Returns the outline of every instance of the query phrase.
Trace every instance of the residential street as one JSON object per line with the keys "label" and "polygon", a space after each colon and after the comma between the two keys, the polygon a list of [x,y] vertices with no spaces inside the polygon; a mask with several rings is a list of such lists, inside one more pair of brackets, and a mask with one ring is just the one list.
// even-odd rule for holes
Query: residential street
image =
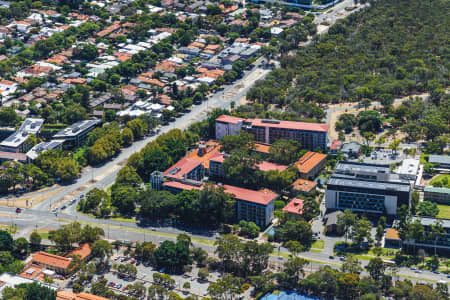
{"label": "residential street", "polygon": [[[134,153],[138,152],[159,135],[154,135],[135,142],[129,147],[123,149],[118,155],[102,165],[84,168],[81,175],[73,184],[58,186],[46,190],[36,192],[32,195],[49,195],[45,200],[29,208],[25,208],[22,213],[16,214],[14,200],[30,197],[30,194],[15,198],[9,197],[8,207],[0,207],[0,215],[3,223],[18,227],[19,231],[14,237],[28,237],[34,229],[52,230],[73,221],[78,221],[82,223],[102,227],[105,232],[105,238],[111,241],[115,240],[138,241],[151,241],[158,244],[165,240],[174,240],[179,233],[187,233],[192,236],[194,245],[202,248],[213,256],[215,249],[214,242],[218,235],[215,231],[174,228],[167,224],[158,224],[128,221],[119,221],[104,219],[99,219],[81,214],[76,211],[76,203],[68,205],[69,201],[76,198],[94,188],[104,189],[113,184],[118,172],[126,163],[128,158]],[[264,65],[263,60],[259,59],[251,70],[246,70],[242,78],[214,94],[199,105],[194,105],[191,110],[167,125],[162,127],[159,134],[166,133],[175,128],[186,129],[192,124],[205,119],[208,113],[216,108],[229,108],[232,102],[239,105],[249,89],[256,81],[264,78],[272,70]],[[320,239],[325,240],[324,248],[320,251],[303,252],[300,256],[310,261],[307,272],[316,271],[325,264],[338,268],[341,264],[339,257],[334,257],[333,248],[336,241],[342,241],[343,237],[327,237],[322,234],[323,230],[322,220],[318,217],[313,224],[313,231],[319,233]],[[325,22],[331,24],[353,12],[365,6],[360,6],[351,12],[344,9],[353,4],[353,0],[344,0],[324,13],[318,14],[314,22],[319,25]],[[436,282],[440,280],[446,280],[446,274],[434,274],[429,271],[420,274],[408,268],[399,268],[398,277],[423,282]],[[326,123],[330,124],[332,114],[338,112],[359,108],[357,103],[333,105],[326,109]],[[275,268],[279,268],[290,254],[286,248],[275,249],[269,263]],[[153,273],[140,267],[140,273],[144,274],[148,279]],[[194,284],[199,291],[205,290],[202,283]],[[381,103],[373,102],[373,109],[381,107]],[[329,26],[322,25],[323,29],[320,33],[327,32]],[[397,99],[393,104],[399,104],[406,99]],[[366,266],[369,260],[362,260],[362,265]],[[60,208],[56,214],[50,211],[56,208]],[[409,144],[401,144],[401,148]],[[181,283],[186,280],[179,278]],[[415,147],[417,143],[409,145]],[[64,205],[68,207],[61,210]]]}

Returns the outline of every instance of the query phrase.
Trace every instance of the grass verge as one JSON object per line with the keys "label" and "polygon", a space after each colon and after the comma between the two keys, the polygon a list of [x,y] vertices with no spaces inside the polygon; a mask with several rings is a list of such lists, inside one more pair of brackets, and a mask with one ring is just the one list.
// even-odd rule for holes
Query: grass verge
{"label": "grass verge", "polygon": [[439,209],[439,215],[438,213],[437,218],[441,218],[450,219],[450,205],[437,205],[437,206]]}
{"label": "grass verge", "polygon": [[[147,229],[137,228],[125,227],[117,225],[108,225],[93,222],[83,221],[78,220],[79,223],[87,225],[100,227],[104,229],[108,229],[106,228],[127,231],[143,233],[147,234],[152,235],[162,236],[175,239],[178,235],[170,233],[156,231]],[[214,245],[214,241],[212,240],[196,237],[191,237],[192,242],[211,246]],[[72,222],[73,220],[59,218],[58,221],[67,222]]]}
{"label": "grass verge", "polygon": [[322,240],[317,240],[313,242],[311,246],[311,248],[320,249],[324,249],[325,242]]}

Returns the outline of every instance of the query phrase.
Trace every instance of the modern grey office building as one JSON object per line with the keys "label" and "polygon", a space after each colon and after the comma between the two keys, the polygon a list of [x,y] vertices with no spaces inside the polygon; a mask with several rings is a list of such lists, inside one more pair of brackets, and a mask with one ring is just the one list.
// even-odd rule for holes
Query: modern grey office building
{"label": "modern grey office building", "polygon": [[[417,240],[413,239],[409,239],[403,240],[403,245],[408,247],[415,246],[415,249],[424,248],[433,251],[433,250],[441,252],[450,253],[450,219],[440,219],[429,217],[423,217],[413,216],[410,222],[414,222],[418,219],[424,228],[424,234]],[[432,226],[437,226],[435,225],[442,226],[442,233],[436,236],[432,234]]]}
{"label": "modern grey office building", "polygon": [[392,173],[389,165],[385,165],[369,164],[353,162],[339,162],[336,167],[334,173],[328,181],[326,192],[326,208],[332,210],[343,210],[347,209],[358,212],[373,214],[379,214],[396,215],[398,209],[402,204],[409,205],[412,188],[410,182],[402,179],[396,174]]}
{"label": "modern grey office building", "polygon": [[95,127],[101,123],[101,120],[93,119],[85,120],[77,122],[62,130],[57,133],[53,136],[53,139],[58,140],[64,140],[64,147],[67,148],[77,146],[86,138],[87,134],[95,128]]}

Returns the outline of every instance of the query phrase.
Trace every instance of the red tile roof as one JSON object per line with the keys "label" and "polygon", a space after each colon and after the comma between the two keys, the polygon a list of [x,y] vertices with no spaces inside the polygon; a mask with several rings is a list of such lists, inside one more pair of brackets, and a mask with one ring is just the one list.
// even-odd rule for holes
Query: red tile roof
{"label": "red tile roof", "polygon": [[16,84],[15,82],[4,79],[3,78],[0,82],[1,85],[12,85]]}
{"label": "red tile roof", "polygon": [[277,122],[264,122],[263,119],[245,119],[237,117],[225,115],[222,115],[215,120],[222,122],[236,124],[240,121],[250,122],[252,126],[264,127],[277,128],[289,129],[298,130],[309,131],[328,132],[328,125],[321,123],[309,123],[305,122],[285,121],[281,120]]}
{"label": "red tile roof", "polygon": [[80,255],[81,259],[83,260],[91,254],[92,248],[91,250],[91,246],[89,243],[85,243],[81,245],[78,248],[70,252],[66,257],[71,257],[75,255]]}
{"label": "red tile roof", "polygon": [[278,164],[265,161],[263,161],[255,166],[257,168],[262,171],[266,172],[267,171],[276,170],[280,172],[281,172],[287,169],[289,167],[285,165],[280,165]]}
{"label": "red tile roof", "polygon": [[176,181],[165,181],[167,182],[163,182],[163,186],[165,186],[177,189],[184,190],[193,190],[193,189],[197,190],[201,190],[203,187],[203,185],[199,186],[192,185],[183,183]]}
{"label": "red tile roof", "polygon": [[225,160],[225,155],[222,153],[217,153],[211,157],[210,160],[211,161],[219,163],[223,163]]}
{"label": "red tile roof", "polygon": [[[263,161],[261,162],[255,166],[256,168],[262,171],[277,170],[281,172],[287,169],[289,167],[285,165],[281,165],[274,163],[272,163],[267,161]],[[211,161],[219,163],[223,163],[227,157],[226,154],[221,153],[217,153],[211,157],[210,161]]]}
{"label": "red tile roof", "polygon": [[270,149],[270,145],[261,143],[254,143],[255,145],[255,149],[252,149],[257,152],[266,153],[268,154]]}
{"label": "red tile roof", "polygon": [[83,292],[76,295],[76,300],[108,300],[108,298],[106,298],[99,296],[86,293]]}
{"label": "red tile roof", "polygon": [[252,126],[266,127],[275,128],[280,128],[298,130],[310,131],[327,132],[328,130],[328,124],[316,123],[297,122],[293,121],[284,121],[282,120],[278,122],[280,123],[267,123],[262,121],[264,120],[260,119],[248,119],[250,120],[246,120],[251,122]]}
{"label": "red tile roof", "polygon": [[226,123],[237,124],[238,124],[239,121],[244,121],[245,119],[228,115],[221,115],[215,120],[218,121]]}
{"label": "red tile roof", "polygon": [[25,161],[27,160],[27,157],[25,153],[17,153],[2,151],[0,151],[0,159],[10,160]]}
{"label": "red tile roof", "polygon": [[44,252],[40,252],[36,253],[32,260],[32,264],[33,263],[48,265],[63,269],[67,269],[70,265],[71,259],[64,257]]}
{"label": "red tile roof", "polygon": [[[236,199],[240,200],[254,203],[262,205],[266,205],[278,197],[279,195],[269,190],[265,190],[257,191],[228,185],[224,185],[225,192],[233,195]],[[167,181],[163,182],[163,186],[169,187],[182,190],[201,190],[203,187],[203,185],[197,186],[175,181]]]}
{"label": "red tile roof", "polygon": [[182,159],[165,171],[164,174],[167,177],[177,179],[184,179],[184,175],[189,173],[202,164],[202,161],[188,158],[182,158]]}
{"label": "red tile roof", "polygon": [[330,148],[332,150],[338,150],[340,149],[342,145],[342,141],[336,140],[334,140],[331,145]]}
{"label": "red tile roof", "polygon": [[302,179],[298,179],[292,184],[292,188],[299,191],[305,192],[309,192],[314,189],[317,185],[317,183],[316,182]]}
{"label": "red tile roof", "polygon": [[251,190],[234,186],[224,185],[225,192],[233,195],[236,199],[263,205],[267,205],[268,204],[279,196],[279,195],[269,190],[263,190],[259,191]]}
{"label": "red tile roof", "polygon": [[300,173],[309,173],[310,171],[324,160],[326,159],[327,155],[325,154],[318,153],[309,151],[298,160],[295,164],[297,166]]}
{"label": "red tile roof", "polygon": [[220,150],[220,146],[218,142],[211,140],[209,142],[203,143],[200,144],[199,149],[196,149],[187,154],[186,157],[190,159],[197,160],[201,161],[203,165],[205,168],[209,168],[210,159],[218,154]]}
{"label": "red tile roof", "polygon": [[303,210],[304,200],[296,198],[295,198],[289,202],[283,209],[283,210],[281,211],[286,212],[293,214],[301,215],[303,212]]}
{"label": "red tile roof", "polygon": [[386,232],[386,234],[385,238],[387,239],[400,240],[400,239],[398,231],[392,228],[388,228]]}
{"label": "red tile roof", "polygon": [[61,290],[62,291],[58,291],[56,300],[108,300],[108,298],[106,298],[99,296],[86,293],[83,292],[83,293],[76,294],[69,292]]}
{"label": "red tile roof", "polygon": [[21,277],[28,278],[33,278],[37,275],[42,271],[42,268],[40,266],[31,264],[32,265],[27,266],[20,274]]}

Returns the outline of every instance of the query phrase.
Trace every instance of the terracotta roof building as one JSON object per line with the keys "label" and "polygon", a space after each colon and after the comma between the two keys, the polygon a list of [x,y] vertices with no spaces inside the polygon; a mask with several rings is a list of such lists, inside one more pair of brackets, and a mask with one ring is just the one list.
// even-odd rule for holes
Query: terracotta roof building
{"label": "terracotta roof building", "polygon": [[220,150],[220,146],[218,142],[211,140],[209,141],[204,143],[200,143],[198,147],[198,149],[196,149],[187,154],[186,157],[190,159],[197,160],[201,161],[205,169],[209,169],[210,159],[218,154]]}
{"label": "terracotta roof building", "polygon": [[[215,177],[223,177],[226,175],[222,166],[223,162],[224,162],[228,155],[223,153],[217,152],[216,154],[211,156],[209,166],[209,172],[210,176]],[[281,172],[287,169],[288,166],[269,162],[267,161],[262,161],[256,165],[255,164],[255,168],[263,172],[272,171],[277,171]]]}
{"label": "terracotta roof building", "polygon": [[60,256],[41,251],[41,252],[36,253],[32,259],[32,264],[36,264],[40,266],[54,271],[60,274],[64,275],[68,273],[68,271],[71,260],[70,258]]}
{"label": "terracotta roof building", "polygon": [[71,257],[75,255],[79,255],[80,256],[82,260],[84,260],[88,259],[91,254],[92,249],[90,244],[88,243],[84,243],[74,250],[69,253],[66,257]]}
{"label": "terracotta roof building", "polygon": [[238,187],[228,185],[224,185],[225,192],[233,195],[236,200],[237,212],[237,219],[252,222],[263,228],[269,224],[273,218],[274,208],[274,200],[278,198],[279,195],[267,189],[256,191]]}
{"label": "terracotta roof building", "polygon": [[316,188],[317,184],[316,182],[302,179],[301,178],[294,181],[294,182],[291,186],[293,190],[300,191],[298,192],[308,193],[312,191]]}
{"label": "terracotta roof building", "polygon": [[76,294],[69,292],[61,290],[62,291],[58,291],[56,300],[108,300],[108,298],[106,298],[99,296],[86,293],[83,292],[83,293]]}
{"label": "terracotta roof building", "polygon": [[319,153],[313,152],[308,152],[300,158],[295,164],[299,171],[301,179],[307,179],[314,178],[321,170],[325,164],[327,155]]}
{"label": "terracotta roof building", "polygon": [[204,176],[204,170],[203,166],[202,161],[184,157],[180,160],[163,173],[166,178],[177,181],[190,180],[201,181]]}
{"label": "terracotta roof building", "polygon": [[304,147],[311,150],[318,148],[318,147],[325,150],[327,146],[327,140],[328,124],[312,123],[264,119],[247,119],[226,115],[222,115],[216,119],[216,139],[220,139],[224,136],[229,134],[238,135],[241,130],[251,133],[255,137],[255,141],[260,143],[271,144],[280,139],[290,139],[298,141]]}
{"label": "terracotta roof building", "polygon": [[115,31],[121,29],[120,22],[116,22],[112,25],[111,25],[96,33],[95,35],[99,37],[104,37]]}
{"label": "terracotta roof building", "polygon": [[289,202],[283,209],[282,211],[297,219],[299,219],[303,213],[304,200],[296,198],[295,198]]}
{"label": "terracotta roof building", "polygon": [[398,231],[392,228],[388,228],[386,231],[385,238],[384,243],[385,241],[385,247],[390,247],[394,248],[401,247],[401,240]]}
{"label": "terracotta roof building", "polygon": [[263,172],[272,171],[277,171],[281,172],[287,169],[289,167],[285,165],[282,165],[266,161],[263,161],[256,165],[256,168]]}

